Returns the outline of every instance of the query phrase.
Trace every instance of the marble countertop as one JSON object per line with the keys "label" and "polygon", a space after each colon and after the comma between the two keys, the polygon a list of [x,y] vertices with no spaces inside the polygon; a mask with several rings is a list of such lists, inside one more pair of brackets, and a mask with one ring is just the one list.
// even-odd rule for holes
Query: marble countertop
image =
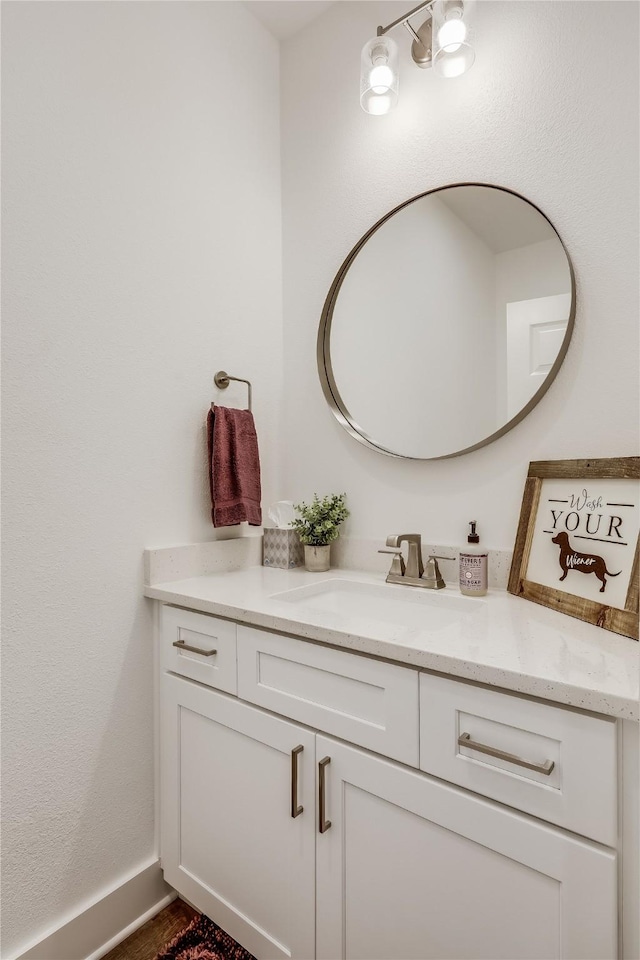
{"label": "marble countertop", "polygon": [[[470,601],[469,611],[453,617],[436,617],[441,625],[429,625],[426,613],[424,626],[403,627],[364,615],[349,615],[313,608],[313,604],[291,604],[272,595],[327,579],[352,580],[370,584],[384,584],[384,575],[337,569],[325,574],[313,574],[299,568],[291,570],[254,566],[242,569],[153,584],[145,587],[146,597],[177,605],[419,668],[427,669],[615,717],[638,721],[640,692],[640,643],[583,622],[499,590],[491,590],[485,598]],[[461,598],[457,590],[450,587],[432,594],[432,602],[446,608],[448,598]],[[400,597],[416,588],[388,585],[387,589],[401,592]]]}

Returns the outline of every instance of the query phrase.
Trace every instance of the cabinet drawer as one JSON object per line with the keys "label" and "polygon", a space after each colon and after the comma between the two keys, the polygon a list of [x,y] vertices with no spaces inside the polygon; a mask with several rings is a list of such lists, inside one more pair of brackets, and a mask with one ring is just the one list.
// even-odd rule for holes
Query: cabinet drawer
{"label": "cabinet drawer", "polygon": [[617,843],[617,742],[615,721],[593,716],[423,673],[420,677],[420,768],[424,771],[611,846]]}
{"label": "cabinet drawer", "polygon": [[161,609],[161,670],[173,672],[232,694],[237,693],[236,656],[236,635],[237,627],[235,623],[207,615],[164,605]]}
{"label": "cabinet drawer", "polygon": [[238,630],[238,694],[241,698],[412,766],[418,765],[418,671],[239,625]]}

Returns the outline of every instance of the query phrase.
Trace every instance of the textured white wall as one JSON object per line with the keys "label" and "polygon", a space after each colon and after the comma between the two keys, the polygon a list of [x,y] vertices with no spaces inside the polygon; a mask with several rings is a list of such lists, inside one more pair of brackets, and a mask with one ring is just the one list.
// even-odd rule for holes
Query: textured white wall
{"label": "textured white wall", "polygon": [[[277,457],[275,446],[281,373],[281,296],[278,44],[240,3],[20,3],[2,4],[3,76],[4,431],[3,842],[3,957],[151,856],[153,845],[151,604],[141,598],[143,547],[213,538],[205,476],[203,419],[214,392],[212,378],[218,368],[253,379],[266,502],[276,497]],[[239,384],[219,398],[232,406],[247,396]]]}
{"label": "textured white wall", "polygon": [[[408,38],[398,32],[401,55],[400,102],[395,112],[383,118],[365,116],[358,104],[359,50],[380,23],[388,23],[408,8],[402,3],[341,2],[284,44],[282,66],[286,428],[285,441],[287,488],[281,493],[295,499],[333,490],[347,490],[352,516],[347,529],[354,535],[379,538],[406,529],[421,531],[431,543],[455,544],[466,535],[468,519],[477,519],[486,546],[512,549],[524,480],[529,460],[637,454],[638,450],[638,4],[621,2],[496,2],[485,0],[477,5],[477,62],[466,76],[448,82],[415,67],[408,61]],[[460,181],[484,181],[508,187],[531,199],[553,222],[567,246],[577,274],[577,321],[568,356],[551,390],[521,425],[488,447],[456,459],[433,462],[400,462],[364,448],[341,429],[324,402],[315,367],[316,330],[325,297],[341,261],[366,230],[393,206],[429,188]],[[415,414],[438,416],[447,398],[425,396],[424,408]],[[450,384],[464,403],[465,384]]]}

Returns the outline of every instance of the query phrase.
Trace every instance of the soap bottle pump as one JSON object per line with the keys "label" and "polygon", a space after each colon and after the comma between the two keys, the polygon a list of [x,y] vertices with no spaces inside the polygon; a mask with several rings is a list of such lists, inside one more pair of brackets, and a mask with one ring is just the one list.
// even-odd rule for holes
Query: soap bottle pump
{"label": "soap bottle pump", "polygon": [[476,531],[477,520],[469,523],[471,531],[467,538],[468,546],[460,551],[459,568],[459,580],[460,590],[463,595],[477,597],[486,595],[488,583],[488,556],[486,551],[479,547],[480,538]]}

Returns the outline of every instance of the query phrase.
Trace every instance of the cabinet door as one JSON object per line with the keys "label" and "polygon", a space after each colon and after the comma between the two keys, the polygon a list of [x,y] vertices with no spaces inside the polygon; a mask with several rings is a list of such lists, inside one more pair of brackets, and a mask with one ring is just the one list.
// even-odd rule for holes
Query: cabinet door
{"label": "cabinet door", "polygon": [[[174,676],[162,676],[161,831],[162,863],[166,880],[258,958],[310,958],[314,956],[315,824],[314,734],[219,693]],[[292,788],[297,767],[296,797]]]}
{"label": "cabinet door", "polygon": [[548,957],[587,960],[616,957],[616,860],[613,852],[426,776],[319,736],[316,745],[316,760],[331,758],[325,769],[324,819],[332,825],[317,836],[317,957],[326,960],[387,960],[391,958],[436,960],[541,960]]}

